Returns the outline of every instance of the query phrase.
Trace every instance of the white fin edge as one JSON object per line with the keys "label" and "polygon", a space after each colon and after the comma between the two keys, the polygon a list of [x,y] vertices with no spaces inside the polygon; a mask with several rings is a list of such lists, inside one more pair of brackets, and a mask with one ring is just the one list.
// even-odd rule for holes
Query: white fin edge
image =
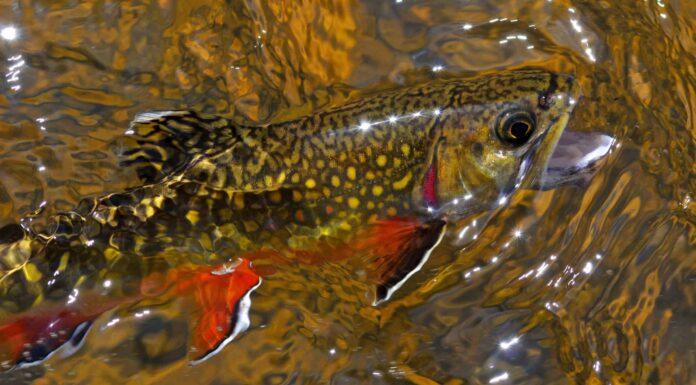
{"label": "white fin edge", "polygon": [[431,248],[426,251],[417,266],[415,267],[398,282],[390,288],[388,288],[386,294],[384,298],[380,300],[375,299],[372,305],[376,306],[390,299],[391,296],[409,279],[423,267],[428,260],[432,252],[441,242],[446,232],[446,224],[441,230],[441,232],[437,240]]}
{"label": "white fin edge", "polygon": [[249,313],[251,305],[251,301],[250,297],[251,293],[261,285],[263,279],[259,278],[259,282],[254,286],[250,288],[238,304],[237,315],[237,321],[230,335],[221,342],[217,347],[198,359],[189,362],[189,366],[195,366],[215,355],[221,351],[241,333],[247,330],[250,325],[250,320]]}

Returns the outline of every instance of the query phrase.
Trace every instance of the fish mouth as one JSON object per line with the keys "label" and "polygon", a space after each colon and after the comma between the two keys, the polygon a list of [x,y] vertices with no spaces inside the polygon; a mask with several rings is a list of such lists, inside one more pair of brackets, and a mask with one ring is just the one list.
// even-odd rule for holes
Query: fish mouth
{"label": "fish mouth", "polygon": [[[555,147],[544,168],[539,175],[535,177],[523,187],[521,187],[525,174],[531,171],[534,157],[531,153],[522,160],[522,175],[513,186],[511,186],[500,194],[498,201],[487,204],[475,202],[457,208],[450,215],[457,218],[468,217],[506,205],[511,195],[519,188],[526,188],[534,190],[545,191],[569,185],[573,186],[584,187],[588,185],[594,175],[619,143],[614,137],[604,133],[596,132],[578,132],[565,130],[558,140]],[[532,146],[537,147],[541,145],[541,139]]]}
{"label": "fish mouth", "polygon": [[617,139],[607,134],[596,132],[578,132],[566,130],[562,134],[557,143],[553,152],[540,176],[535,179],[530,187],[544,191],[567,185],[573,185],[581,187],[586,186],[607,157],[618,144]]}

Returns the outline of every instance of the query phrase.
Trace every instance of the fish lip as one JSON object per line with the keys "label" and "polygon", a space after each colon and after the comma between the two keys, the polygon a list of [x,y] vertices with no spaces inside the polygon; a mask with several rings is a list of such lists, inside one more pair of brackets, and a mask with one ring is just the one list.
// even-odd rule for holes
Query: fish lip
{"label": "fish lip", "polygon": [[565,130],[562,134],[541,175],[534,182],[532,188],[543,190],[547,190],[566,185],[576,185],[581,186],[587,184],[602,164],[609,156],[619,143],[616,138],[608,134],[600,132],[584,132]]}

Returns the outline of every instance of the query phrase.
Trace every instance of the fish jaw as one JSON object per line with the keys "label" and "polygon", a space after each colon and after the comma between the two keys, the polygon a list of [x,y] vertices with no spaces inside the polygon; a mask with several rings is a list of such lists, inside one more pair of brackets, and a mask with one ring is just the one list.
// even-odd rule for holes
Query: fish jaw
{"label": "fish jaw", "polygon": [[587,184],[598,169],[607,159],[609,155],[619,144],[616,138],[606,134],[597,132],[575,132],[566,130],[561,137],[542,175],[535,179],[531,187],[540,190],[548,190],[567,185],[583,186]]}

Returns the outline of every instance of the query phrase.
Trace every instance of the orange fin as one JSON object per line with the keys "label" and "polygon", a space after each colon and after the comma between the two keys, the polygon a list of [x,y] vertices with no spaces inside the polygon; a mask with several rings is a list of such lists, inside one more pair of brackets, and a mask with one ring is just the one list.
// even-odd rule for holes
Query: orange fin
{"label": "orange fin", "polygon": [[417,219],[395,219],[376,222],[372,231],[373,235],[359,242],[358,248],[369,249],[377,258],[370,266],[376,282],[375,305],[385,301],[425,264],[431,252],[440,241],[444,235],[445,222],[437,219],[424,222]]}
{"label": "orange fin", "polygon": [[44,303],[23,314],[0,321],[0,373],[19,365],[40,362],[61,348],[62,354],[70,355],[79,348],[92,323],[102,314],[123,304],[136,302],[144,298],[152,298],[171,295],[189,302],[192,311],[191,328],[192,365],[200,362],[215,354],[249,326],[250,293],[262,282],[259,274],[252,269],[250,259],[243,258],[236,264],[211,267],[183,268],[172,269],[165,274],[155,272],[141,281],[141,294],[134,297],[111,299],[88,293],[80,294],[78,299],[72,298],[66,303]]}
{"label": "orange fin", "polygon": [[0,325],[0,372],[10,369],[16,365],[22,365],[42,361],[63,346],[63,355],[70,355],[80,347],[82,341],[89,330],[91,323],[103,313],[119,305],[119,301],[107,301],[87,295],[80,300],[61,304],[44,303],[24,314],[13,317],[3,321]]}
{"label": "orange fin", "polygon": [[191,308],[190,363],[194,365],[203,361],[220,351],[239,334],[247,329],[250,323],[248,313],[251,304],[250,297],[251,292],[261,284],[261,277],[252,267],[248,259],[243,258],[237,263],[230,266],[197,268],[185,270],[181,269],[173,271],[167,275],[167,282],[174,282],[173,294],[178,297],[183,296]]}

